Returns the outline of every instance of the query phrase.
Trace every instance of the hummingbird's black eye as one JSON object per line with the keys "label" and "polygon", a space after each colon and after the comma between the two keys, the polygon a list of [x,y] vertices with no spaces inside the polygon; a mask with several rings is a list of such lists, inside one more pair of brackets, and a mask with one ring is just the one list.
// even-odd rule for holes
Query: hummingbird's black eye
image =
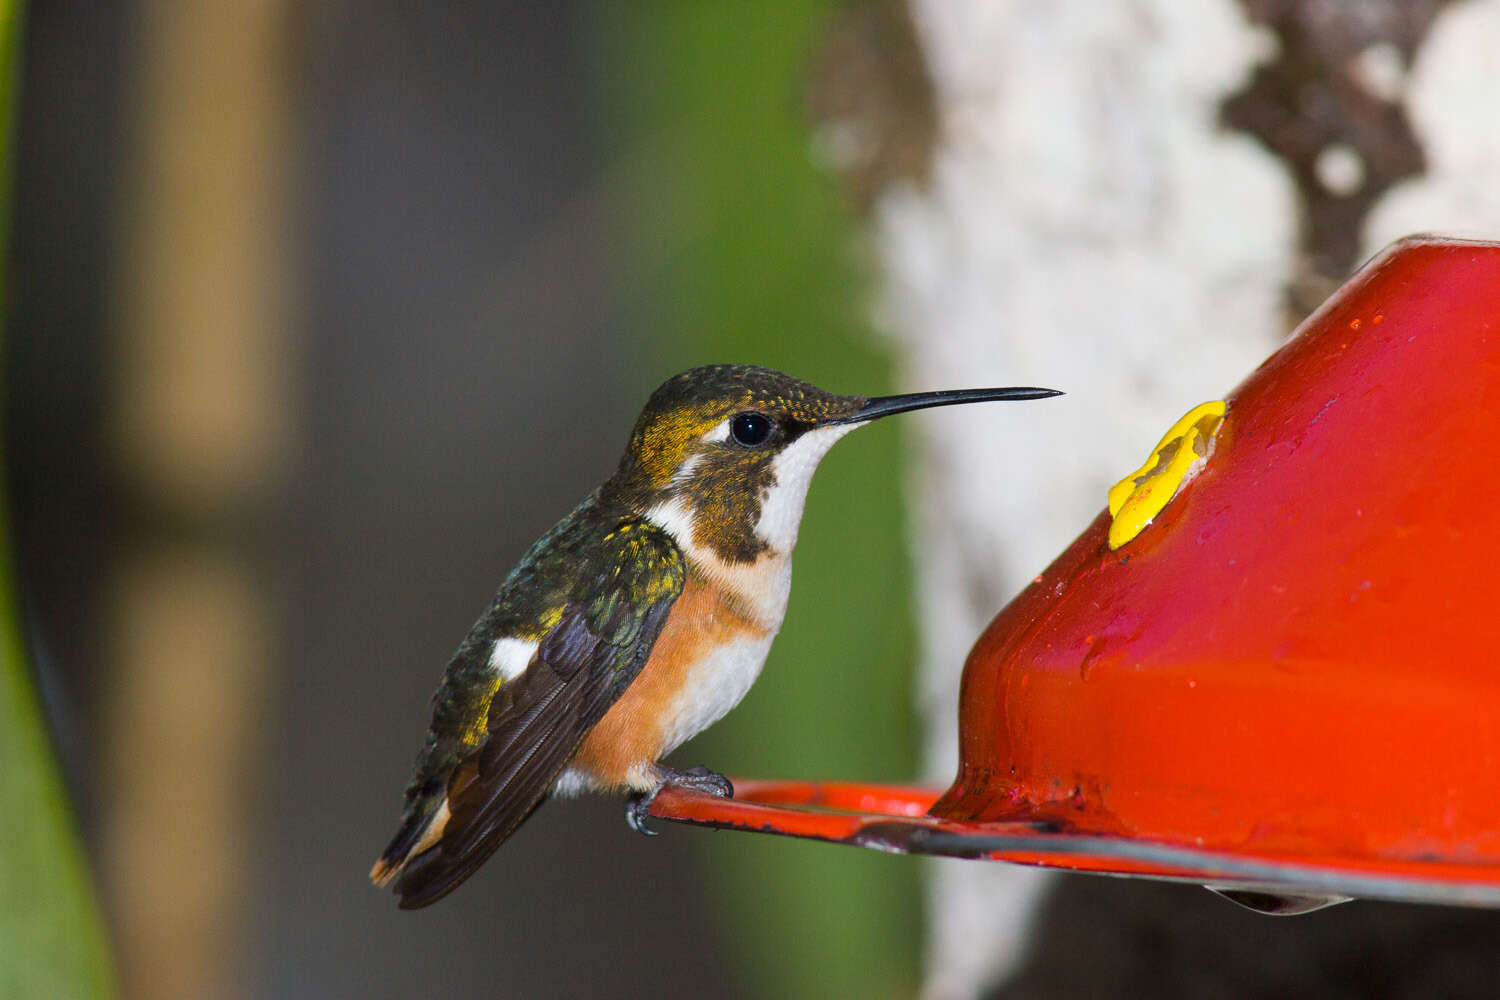
{"label": "hummingbird's black eye", "polygon": [[762,414],[751,412],[737,415],[731,419],[729,428],[731,436],[735,443],[745,447],[756,447],[766,442],[771,435],[774,425],[771,419]]}

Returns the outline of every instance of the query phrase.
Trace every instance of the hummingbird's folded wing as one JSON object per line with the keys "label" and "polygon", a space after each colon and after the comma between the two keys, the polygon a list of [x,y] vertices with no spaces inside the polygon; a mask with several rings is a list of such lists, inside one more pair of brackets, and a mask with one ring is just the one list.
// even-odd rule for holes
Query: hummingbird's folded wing
{"label": "hummingbird's folded wing", "polygon": [[607,549],[603,572],[582,581],[554,627],[541,640],[527,670],[498,689],[488,711],[487,738],[475,753],[459,763],[447,786],[448,819],[435,846],[406,862],[395,881],[402,908],[418,908],[436,901],[472,874],[537,807],[588,733],[641,670],[685,581],[682,553],[665,533],[645,522],[629,520],[604,536],[599,544]]}

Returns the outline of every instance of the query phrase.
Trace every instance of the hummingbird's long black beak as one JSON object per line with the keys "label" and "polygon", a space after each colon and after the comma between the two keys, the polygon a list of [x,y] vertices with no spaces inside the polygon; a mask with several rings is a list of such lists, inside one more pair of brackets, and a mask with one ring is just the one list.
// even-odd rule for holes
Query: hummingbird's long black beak
{"label": "hummingbird's long black beak", "polygon": [[870,398],[858,411],[831,423],[861,423],[894,414],[926,408],[987,401],[1005,401],[1041,399],[1064,394],[1058,390],[1030,387],[1003,387],[932,391]]}

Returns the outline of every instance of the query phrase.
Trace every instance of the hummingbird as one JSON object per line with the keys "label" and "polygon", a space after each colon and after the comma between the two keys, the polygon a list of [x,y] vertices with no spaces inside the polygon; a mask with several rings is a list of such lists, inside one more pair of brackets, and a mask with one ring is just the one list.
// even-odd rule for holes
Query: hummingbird
{"label": "hummingbird", "polygon": [[743,698],[759,674],[787,610],[793,552],[810,482],[821,459],[844,434],[884,416],[923,408],[996,400],[1029,400],[1061,394],[1054,390],[1028,387],[985,388],[873,397],[834,394],[772,369],[746,365],[710,365],[673,376],[654,391],[636,422],[616,472],[530,547],[452,657],[432,702],[431,722],[406,791],[401,826],[369,873],[376,886],[393,884],[403,910],[431,905],[469,877],[547,798],[591,791],[630,793],[626,822],[643,833],[651,800],[665,784],[730,797],[730,780],[701,766],[679,771],[660,763],[666,755],[725,715]]}

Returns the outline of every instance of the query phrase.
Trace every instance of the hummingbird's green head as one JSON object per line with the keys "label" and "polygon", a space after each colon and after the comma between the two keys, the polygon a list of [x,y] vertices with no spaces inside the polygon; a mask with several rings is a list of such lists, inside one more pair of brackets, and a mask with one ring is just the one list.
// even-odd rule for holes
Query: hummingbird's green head
{"label": "hummingbird's green head", "polygon": [[754,563],[764,554],[790,555],[812,475],[831,445],[849,431],[879,417],[906,410],[991,399],[1029,399],[1058,394],[1052,390],[1023,388],[966,390],[872,398],[834,394],[772,369],[745,365],[714,365],[689,370],[666,381],[654,392],[637,421],[612,485],[621,497],[673,534],[685,551],[732,565]]}

